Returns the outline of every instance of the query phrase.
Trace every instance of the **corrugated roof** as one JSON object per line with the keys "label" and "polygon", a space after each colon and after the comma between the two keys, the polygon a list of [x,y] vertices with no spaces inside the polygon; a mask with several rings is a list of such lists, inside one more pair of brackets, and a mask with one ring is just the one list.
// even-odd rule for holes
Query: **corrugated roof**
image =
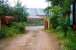
{"label": "corrugated roof", "polygon": [[44,9],[38,8],[27,8],[27,12],[28,12],[30,17],[31,16],[43,15],[45,16],[46,14],[44,11]]}
{"label": "corrugated roof", "polygon": [[34,18],[43,19],[43,16],[28,16],[28,18]]}

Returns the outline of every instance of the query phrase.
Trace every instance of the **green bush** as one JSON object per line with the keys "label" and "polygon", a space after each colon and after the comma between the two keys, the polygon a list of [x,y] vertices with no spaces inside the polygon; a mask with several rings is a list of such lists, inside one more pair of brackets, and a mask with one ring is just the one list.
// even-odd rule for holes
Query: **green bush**
{"label": "green bush", "polygon": [[0,32],[0,38],[10,37],[15,36],[15,35],[24,33],[25,29],[25,23],[13,23],[9,26],[2,27],[1,31]]}
{"label": "green bush", "polygon": [[[51,31],[53,34],[54,32],[56,36],[59,41],[59,42],[61,49],[62,50],[76,50],[76,33],[72,28],[68,27],[67,34],[66,38],[64,35],[66,33],[60,29],[62,29],[62,27],[59,27],[59,29],[58,27],[56,31],[56,29],[52,29],[54,30],[53,32],[51,28]],[[50,32],[50,31],[49,30],[49,32]]]}
{"label": "green bush", "polygon": [[0,31],[0,39],[3,38],[5,38],[6,34],[5,36],[5,33]]}
{"label": "green bush", "polygon": [[12,25],[16,26],[14,27],[17,28],[20,32],[24,32],[25,31],[25,27],[26,23],[24,22],[22,23],[13,23]]}
{"label": "green bush", "polygon": [[74,31],[70,29],[67,31],[67,37],[64,37],[64,32],[59,32],[57,33],[58,37],[58,38],[60,41],[61,45],[63,45],[62,49],[65,50],[76,50],[76,35]]}

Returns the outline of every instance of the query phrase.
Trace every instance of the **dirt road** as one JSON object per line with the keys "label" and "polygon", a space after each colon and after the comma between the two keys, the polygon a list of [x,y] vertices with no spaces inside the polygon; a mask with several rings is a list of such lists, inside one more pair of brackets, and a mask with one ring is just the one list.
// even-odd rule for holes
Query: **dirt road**
{"label": "dirt road", "polygon": [[[30,27],[30,30],[28,29],[28,31],[27,34],[25,34],[23,35],[11,40],[10,42],[8,41],[9,43],[7,43],[7,45],[3,49],[0,49],[0,50],[59,50],[58,44],[57,41],[52,36],[50,38],[48,34],[49,34],[43,31],[41,31],[41,30],[43,27],[42,28],[40,27],[40,28],[37,27]],[[41,29],[40,28],[41,28]],[[35,30],[34,29],[35,29]]]}

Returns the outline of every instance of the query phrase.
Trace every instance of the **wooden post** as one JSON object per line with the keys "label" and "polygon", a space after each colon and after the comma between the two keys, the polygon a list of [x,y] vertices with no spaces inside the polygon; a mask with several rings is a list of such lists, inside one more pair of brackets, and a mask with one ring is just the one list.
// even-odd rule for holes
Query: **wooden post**
{"label": "wooden post", "polygon": [[44,19],[44,29],[47,30],[49,25],[48,24],[48,20],[46,16]]}

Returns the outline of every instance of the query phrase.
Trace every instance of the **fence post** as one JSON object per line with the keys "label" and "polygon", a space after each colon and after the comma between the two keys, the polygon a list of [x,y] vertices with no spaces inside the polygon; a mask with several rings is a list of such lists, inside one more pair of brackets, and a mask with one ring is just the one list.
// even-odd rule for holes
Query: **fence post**
{"label": "fence post", "polygon": [[47,17],[45,17],[44,20],[44,29],[47,30],[49,25]]}

